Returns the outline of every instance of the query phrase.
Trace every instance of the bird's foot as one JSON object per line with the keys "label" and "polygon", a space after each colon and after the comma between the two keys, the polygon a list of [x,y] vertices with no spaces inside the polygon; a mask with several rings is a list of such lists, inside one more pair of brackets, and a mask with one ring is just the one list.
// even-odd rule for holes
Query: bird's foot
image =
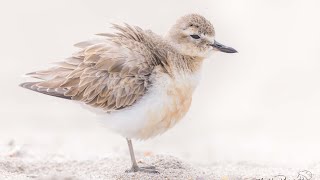
{"label": "bird's foot", "polygon": [[148,173],[159,174],[159,171],[157,171],[155,166],[140,167],[136,166],[132,166],[132,168],[128,170],[126,170],[127,173],[134,172],[143,172]]}

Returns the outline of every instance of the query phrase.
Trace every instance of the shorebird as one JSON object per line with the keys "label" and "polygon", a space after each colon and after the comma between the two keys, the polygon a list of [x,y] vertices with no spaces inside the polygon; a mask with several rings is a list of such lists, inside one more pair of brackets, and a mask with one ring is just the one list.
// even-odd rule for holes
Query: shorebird
{"label": "shorebird", "polygon": [[160,36],[149,30],[144,30],[139,27],[126,24],[122,25],[112,24],[116,32],[110,33],[100,33],[101,39],[85,41],[74,45],[81,49],[70,57],[58,63],[50,69],[27,73],[28,76],[39,79],[38,81],[22,83],[20,86],[43,94],[80,102],[96,112],[102,120],[109,128],[125,137],[128,143],[132,166],[129,172],[158,172],[154,167],[139,167],[136,162],[131,139],[145,140],[163,133],[176,124],[188,112],[192,99],[192,95],[198,83],[202,64],[204,59],[208,58],[213,51],[219,51],[227,53],[237,53],[235,49],[222,45],[215,40],[215,31],[213,25],[203,16],[196,14],[190,14],[179,18],[164,37]]}

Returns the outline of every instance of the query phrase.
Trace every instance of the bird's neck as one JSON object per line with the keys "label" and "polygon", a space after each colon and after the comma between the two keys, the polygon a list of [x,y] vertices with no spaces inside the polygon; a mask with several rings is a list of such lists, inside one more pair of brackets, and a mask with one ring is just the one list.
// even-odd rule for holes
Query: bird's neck
{"label": "bird's neck", "polygon": [[177,54],[175,58],[170,62],[173,64],[171,64],[175,72],[175,73],[182,74],[189,74],[191,75],[195,73],[198,73],[201,69],[203,61],[203,58],[199,57],[195,57],[191,56]]}

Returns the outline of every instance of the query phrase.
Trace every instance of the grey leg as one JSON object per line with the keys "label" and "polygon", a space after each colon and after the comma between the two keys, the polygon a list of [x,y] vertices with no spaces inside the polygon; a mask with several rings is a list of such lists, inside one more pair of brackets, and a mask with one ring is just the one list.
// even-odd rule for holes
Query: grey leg
{"label": "grey leg", "polygon": [[128,139],[127,137],[127,141],[129,149],[131,159],[132,163],[132,168],[134,169],[138,169],[138,167],[135,157],[134,153],[131,139]]}
{"label": "grey leg", "polygon": [[155,168],[154,166],[146,167],[139,167],[137,164],[135,157],[133,148],[131,139],[128,139],[127,137],[127,141],[129,149],[131,159],[132,163],[132,167],[131,169],[126,171],[127,172],[139,172],[137,171],[152,173],[159,173]]}

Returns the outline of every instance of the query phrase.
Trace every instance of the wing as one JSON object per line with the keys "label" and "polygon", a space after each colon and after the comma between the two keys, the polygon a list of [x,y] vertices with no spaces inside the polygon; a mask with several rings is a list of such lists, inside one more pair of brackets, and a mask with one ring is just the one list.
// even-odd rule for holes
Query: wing
{"label": "wing", "polygon": [[113,25],[119,31],[114,34],[98,34],[106,37],[106,39],[95,41],[88,41],[79,43],[74,46],[82,49],[69,58],[61,62],[56,63],[56,66],[50,69],[26,74],[32,77],[40,79],[40,82],[28,82],[21,84],[22,87],[45,94],[62,98],[80,101],[92,106],[101,108],[106,111],[112,111],[130,106],[140,99],[144,95],[151,84],[150,79],[153,69],[157,66],[162,66],[160,61],[145,43],[146,39],[148,35],[142,30],[136,27]]}

